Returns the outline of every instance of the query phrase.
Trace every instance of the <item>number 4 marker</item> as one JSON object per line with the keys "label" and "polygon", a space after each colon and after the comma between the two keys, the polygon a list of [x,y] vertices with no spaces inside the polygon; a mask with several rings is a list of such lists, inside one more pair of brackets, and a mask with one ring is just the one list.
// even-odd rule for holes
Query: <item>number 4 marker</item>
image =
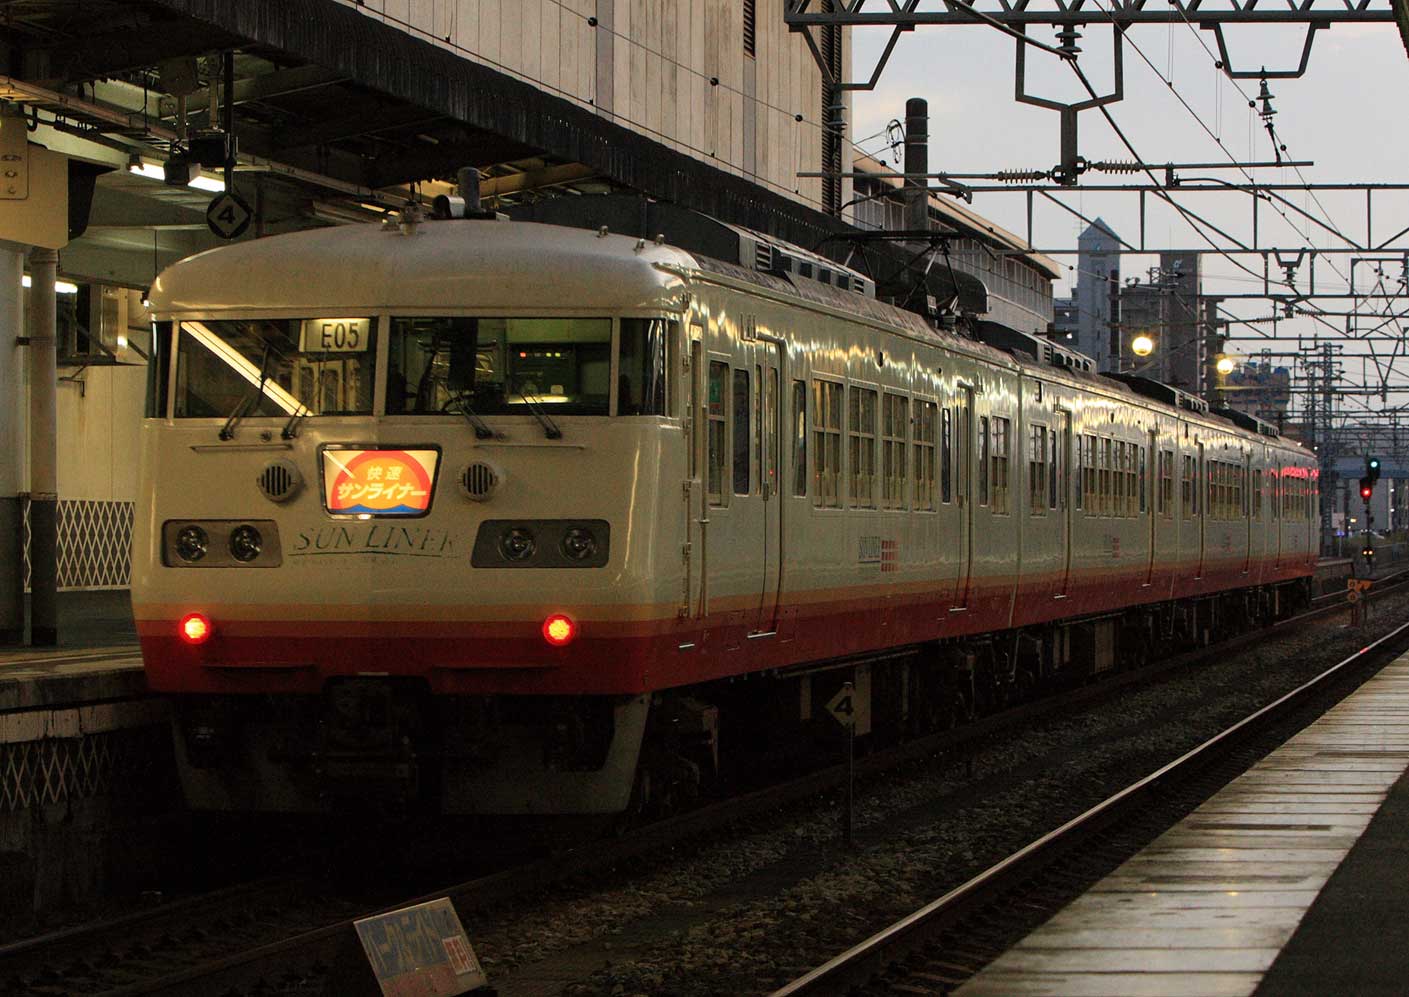
{"label": "number 4 marker", "polygon": [[854,688],[852,682],[846,682],[843,686],[826,704],[826,708],[841,725],[848,728],[853,726],[855,721]]}

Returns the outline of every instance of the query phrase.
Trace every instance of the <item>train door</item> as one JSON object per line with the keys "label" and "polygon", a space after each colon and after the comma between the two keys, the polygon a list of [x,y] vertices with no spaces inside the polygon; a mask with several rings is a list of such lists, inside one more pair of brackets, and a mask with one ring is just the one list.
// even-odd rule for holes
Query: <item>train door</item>
{"label": "train door", "polygon": [[756,633],[776,632],[776,621],[781,582],[783,537],[781,479],[779,475],[781,426],[780,384],[782,365],[782,343],[759,341],[755,368],[756,388],[756,461],[759,493],[763,504],[763,563],[764,571]]}
{"label": "train door", "polygon": [[1201,441],[1196,444],[1197,452],[1196,472],[1193,490],[1193,502],[1198,532],[1198,564],[1196,577],[1203,578],[1205,570],[1206,536],[1208,490],[1206,481],[1205,444]]}
{"label": "train door", "polygon": [[956,570],[956,585],[953,610],[967,609],[973,558],[975,421],[975,388],[971,385],[960,385],[956,416],[958,429],[956,498],[959,509],[960,534],[954,547],[959,554]]}
{"label": "train door", "polygon": [[1145,456],[1141,458],[1141,506],[1147,517],[1147,533],[1148,547],[1147,568],[1145,585],[1152,585],[1156,560],[1157,516],[1157,501],[1159,485],[1159,463],[1158,434],[1157,430],[1150,430],[1147,435],[1147,444]]}
{"label": "train door", "polygon": [[1073,497],[1071,485],[1072,473],[1080,474],[1079,469],[1074,469],[1073,459],[1072,416],[1070,410],[1058,409],[1058,427],[1060,434],[1061,462],[1058,498],[1060,502],[1059,519],[1061,532],[1062,576],[1059,592],[1062,598],[1068,596],[1071,573],[1073,540]]}

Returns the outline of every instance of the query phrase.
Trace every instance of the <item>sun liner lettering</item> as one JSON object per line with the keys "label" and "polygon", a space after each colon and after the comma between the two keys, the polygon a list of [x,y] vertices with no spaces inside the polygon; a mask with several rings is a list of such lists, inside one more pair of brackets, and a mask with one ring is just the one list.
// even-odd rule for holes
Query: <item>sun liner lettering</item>
{"label": "sun liner lettering", "polygon": [[340,554],[395,555],[425,557],[445,557],[454,555],[454,538],[447,530],[433,528],[373,523],[323,526],[299,531],[289,555],[293,557]]}

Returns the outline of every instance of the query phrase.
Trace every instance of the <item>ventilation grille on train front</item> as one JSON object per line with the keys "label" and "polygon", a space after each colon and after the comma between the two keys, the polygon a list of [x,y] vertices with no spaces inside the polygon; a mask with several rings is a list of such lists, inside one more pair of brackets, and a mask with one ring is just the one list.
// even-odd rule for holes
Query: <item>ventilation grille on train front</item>
{"label": "ventilation grille on train front", "polygon": [[477,461],[466,466],[462,472],[460,482],[462,492],[471,500],[482,502],[490,498],[499,486],[500,478],[498,473],[490,464]]}
{"label": "ventilation grille on train front", "polygon": [[258,486],[263,494],[272,501],[282,503],[294,497],[302,486],[303,479],[296,466],[289,461],[280,459],[272,462],[263,469],[257,480]]}

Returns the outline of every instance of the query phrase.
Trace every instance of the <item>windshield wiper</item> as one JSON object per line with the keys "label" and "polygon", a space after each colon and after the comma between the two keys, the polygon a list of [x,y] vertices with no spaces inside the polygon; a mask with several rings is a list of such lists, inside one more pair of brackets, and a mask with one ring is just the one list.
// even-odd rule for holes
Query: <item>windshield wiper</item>
{"label": "windshield wiper", "polygon": [[294,439],[297,435],[298,427],[302,420],[313,413],[311,409],[300,400],[299,405],[291,415],[281,432],[281,438],[285,440]]}
{"label": "windshield wiper", "polygon": [[474,412],[467,399],[467,392],[452,397],[448,403],[456,406],[474,430],[477,439],[492,439],[497,435],[479,415]]}
{"label": "windshield wiper", "polygon": [[262,400],[267,380],[267,367],[271,352],[271,345],[266,342],[261,361],[259,379],[255,395],[246,397],[229,416],[219,433],[219,439],[228,441],[234,437],[234,430],[241,420]]}
{"label": "windshield wiper", "polygon": [[562,439],[561,431],[554,421],[550,418],[540,405],[533,400],[519,385],[515,385],[515,392],[521,398],[543,428],[547,439]]}

